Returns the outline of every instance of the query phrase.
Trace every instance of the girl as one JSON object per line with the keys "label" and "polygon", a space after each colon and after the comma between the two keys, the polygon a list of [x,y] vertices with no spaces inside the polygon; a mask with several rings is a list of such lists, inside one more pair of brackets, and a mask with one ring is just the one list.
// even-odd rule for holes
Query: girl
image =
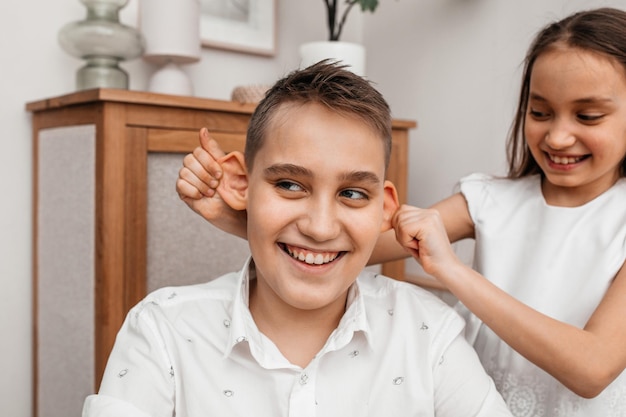
{"label": "girl", "polygon": [[[461,180],[459,193],[427,210],[405,206],[394,216],[397,238],[421,264],[425,271],[440,280],[460,301],[459,310],[468,322],[466,334],[515,416],[626,416],[626,194],[626,13],[611,8],[578,13],[548,26],[538,34],[527,55],[517,115],[508,144],[509,174],[506,180],[474,174]],[[454,254],[448,240],[476,239],[474,269],[465,266]]]}
{"label": "girl", "polygon": [[[532,44],[526,59],[518,110],[508,143],[509,173],[507,179],[474,174],[460,181],[460,192],[428,209],[403,206],[394,217],[396,233],[381,235],[371,264],[401,258],[409,251],[429,274],[441,281],[459,299],[458,310],[467,320],[466,338],[471,342],[516,417],[538,416],[599,417],[626,416],[626,178],[626,12],[606,8],[577,13],[542,29]],[[217,198],[212,198],[220,172],[215,160],[222,155],[204,129],[201,133],[202,146],[186,157],[177,182],[178,193],[194,211],[232,233],[245,237],[245,220],[231,211]],[[449,242],[467,238],[476,239],[473,270],[457,259]]]}

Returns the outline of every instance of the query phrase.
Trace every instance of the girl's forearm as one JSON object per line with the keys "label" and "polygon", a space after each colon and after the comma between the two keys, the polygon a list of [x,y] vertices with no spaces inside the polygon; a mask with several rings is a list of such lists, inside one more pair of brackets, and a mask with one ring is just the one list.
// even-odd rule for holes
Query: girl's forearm
{"label": "girl's forearm", "polygon": [[397,242],[394,230],[392,229],[382,233],[380,235],[373,252],[368,262],[368,265],[375,265],[380,263],[393,261],[403,259],[409,257],[408,252]]}
{"label": "girl's forearm", "polygon": [[605,342],[602,338],[591,332],[553,319],[527,306],[501,290],[477,272],[462,263],[451,263],[446,271],[432,274],[438,279],[471,311],[496,333],[503,340],[523,356],[550,374],[575,393],[587,398],[596,396],[624,369],[620,359],[614,352],[615,346]]}

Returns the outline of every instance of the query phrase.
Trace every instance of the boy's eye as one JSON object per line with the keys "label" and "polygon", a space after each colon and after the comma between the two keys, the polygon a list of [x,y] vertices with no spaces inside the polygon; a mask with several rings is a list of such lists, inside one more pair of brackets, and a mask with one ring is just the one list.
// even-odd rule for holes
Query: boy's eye
{"label": "boy's eye", "polygon": [[367,200],[368,196],[363,192],[356,190],[352,189],[348,189],[340,192],[340,196],[353,200]]}
{"label": "boy's eye", "polygon": [[284,190],[291,191],[302,191],[303,189],[300,185],[294,182],[285,180],[280,181],[276,182],[276,187],[277,187]]}

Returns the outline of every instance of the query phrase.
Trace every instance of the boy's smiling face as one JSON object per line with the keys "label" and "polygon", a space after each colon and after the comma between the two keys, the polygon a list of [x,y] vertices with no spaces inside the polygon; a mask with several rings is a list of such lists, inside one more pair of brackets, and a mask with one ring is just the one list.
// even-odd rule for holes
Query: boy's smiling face
{"label": "boy's smiling face", "polygon": [[397,206],[397,198],[392,185],[384,180],[385,169],[383,140],[366,124],[358,119],[343,116],[316,103],[303,104],[283,104],[276,112],[269,126],[265,142],[254,158],[253,168],[248,174],[247,207],[249,242],[257,273],[256,296],[282,305],[288,309],[307,310],[344,308],[348,289],[365,266],[381,230],[388,227],[388,220]]}

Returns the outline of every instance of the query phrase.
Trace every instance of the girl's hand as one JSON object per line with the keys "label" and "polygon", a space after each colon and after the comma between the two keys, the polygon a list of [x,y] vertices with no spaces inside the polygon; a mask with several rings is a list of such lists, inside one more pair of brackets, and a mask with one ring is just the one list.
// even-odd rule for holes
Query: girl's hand
{"label": "girl's hand", "polygon": [[188,200],[198,200],[204,197],[214,197],[222,175],[222,169],[218,162],[225,154],[214,139],[209,134],[207,128],[202,128],[199,133],[199,138],[200,146],[196,147],[192,153],[186,155],[183,161],[183,166],[179,172],[179,178],[176,184],[177,191],[181,199],[189,204]]}
{"label": "girl's hand", "polygon": [[394,214],[393,224],[398,242],[418,261],[426,273],[438,278],[443,275],[443,270],[452,264],[461,262],[456,256],[450,242],[439,211],[432,209],[425,209],[404,205]]}
{"label": "girl's hand", "polygon": [[246,213],[234,210],[222,199],[216,191],[223,174],[223,170],[218,161],[225,153],[211,136],[206,128],[202,128],[199,133],[200,146],[196,147],[193,152],[186,155],[176,183],[176,190],[180,198],[194,211],[220,229],[241,237],[245,237],[246,219]]}

